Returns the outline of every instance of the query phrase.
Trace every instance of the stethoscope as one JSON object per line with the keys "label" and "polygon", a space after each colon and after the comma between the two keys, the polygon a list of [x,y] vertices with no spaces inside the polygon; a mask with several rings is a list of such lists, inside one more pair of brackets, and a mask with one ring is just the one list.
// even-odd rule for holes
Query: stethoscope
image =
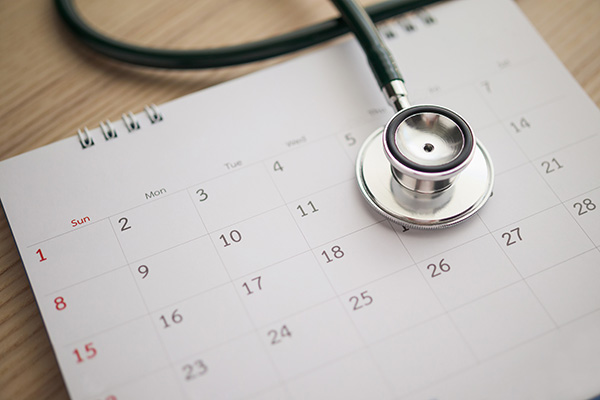
{"label": "stethoscope", "polygon": [[432,3],[438,0],[401,0],[389,1],[366,8],[369,14],[352,0],[331,0],[341,13],[342,19],[331,20],[290,33],[257,42],[217,49],[183,51],[148,48],[123,43],[105,36],[94,30],[81,18],[70,0],[55,0],[59,13],[78,37],[94,49],[106,55],[126,62],[153,67],[187,69],[220,67],[250,62],[287,53],[317,44],[350,31],[354,33],[365,53],[371,68],[386,99],[396,112],[384,127],[377,130],[366,139],[358,153],[356,171],[359,187],[366,200],[378,213],[408,228],[438,229],[455,225],[475,214],[491,196],[494,178],[493,167],[489,154],[475,137],[470,126],[459,114],[445,107],[434,105],[410,105],[404,82],[394,60],[375,27],[373,22]]}

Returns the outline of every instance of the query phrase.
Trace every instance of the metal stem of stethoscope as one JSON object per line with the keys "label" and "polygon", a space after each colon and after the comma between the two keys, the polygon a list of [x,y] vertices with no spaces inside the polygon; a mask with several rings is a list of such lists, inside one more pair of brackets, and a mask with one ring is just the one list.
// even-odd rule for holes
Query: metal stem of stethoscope
{"label": "metal stem of stethoscope", "polygon": [[397,111],[384,127],[379,129],[366,139],[358,155],[356,169],[359,186],[363,195],[374,209],[391,220],[408,227],[432,229],[448,227],[463,221],[478,211],[491,196],[493,184],[493,168],[489,154],[475,138],[469,125],[462,117],[452,110],[437,105],[411,105],[401,76],[392,57],[366,13],[353,0],[332,0],[359,41],[367,56],[372,69],[388,102]]}

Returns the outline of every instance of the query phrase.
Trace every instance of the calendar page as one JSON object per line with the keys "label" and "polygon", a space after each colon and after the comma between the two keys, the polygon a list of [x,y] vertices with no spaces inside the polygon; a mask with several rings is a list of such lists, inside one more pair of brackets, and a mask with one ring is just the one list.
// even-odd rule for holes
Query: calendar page
{"label": "calendar page", "polygon": [[393,224],[372,210],[362,198],[355,177],[355,157],[364,139],[391,116],[361,51],[353,39],[263,71],[146,110],[39,149],[0,163],[0,196],[71,398],[89,400],[159,399],[547,399],[588,398],[600,393],[600,206],[600,112],[540,38],[513,2],[506,0],[450,1],[403,17],[380,27],[404,74],[412,102],[441,104],[465,116],[493,158],[496,182],[491,200],[478,214],[458,226],[438,231],[418,231]]}

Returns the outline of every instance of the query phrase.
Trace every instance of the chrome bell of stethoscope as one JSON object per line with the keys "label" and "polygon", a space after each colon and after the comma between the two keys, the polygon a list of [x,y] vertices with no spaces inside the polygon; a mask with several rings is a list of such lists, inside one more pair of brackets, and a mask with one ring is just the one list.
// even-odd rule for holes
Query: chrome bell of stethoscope
{"label": "chrome bell of stethoscope", "polygon": [[409,105],[403,81],[395,80],[383,88],[384,93],[397,112],[384,127],[379,129],[366,139],[358,155],[356,171],[360,189],[371,206],[382,215],[406,227],[432,229],[449,227],[465,220],[478,211],[492,194],[494,175],[490,156],[481,143],[476,140],[469,125],[462,117],[452,110],[437,105]]}

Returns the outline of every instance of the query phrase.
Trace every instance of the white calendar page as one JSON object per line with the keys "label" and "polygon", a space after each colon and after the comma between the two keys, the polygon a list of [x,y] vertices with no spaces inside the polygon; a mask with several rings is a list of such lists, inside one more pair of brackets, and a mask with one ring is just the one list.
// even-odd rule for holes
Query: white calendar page
{"label": "white calendar page", "polygon": [[493,197],[480,213],[457,227],[435,232],[403,229],[371,211],[361,197],[354,176],[354,162],[362,140],[391,116],[358,46],[351,40],[257,73],[159,106],[163,120],[152,125],[144,112],[137,115],[141,128],[129,133],[122,121],[113,121],[119,137],[106,141],[99,129],[90,130],[95,144],[84,150],[76,136],[0,163],[0,196],[72,399],[99,400],[150,399],[345,399],[586,398],[600,393],[600,173],[597,155],[600,148],[600,113],[511,1],[448,1],[381,27],[405,75],[413,101],[443,104],[464,115],[493,157],[496,179]]}

